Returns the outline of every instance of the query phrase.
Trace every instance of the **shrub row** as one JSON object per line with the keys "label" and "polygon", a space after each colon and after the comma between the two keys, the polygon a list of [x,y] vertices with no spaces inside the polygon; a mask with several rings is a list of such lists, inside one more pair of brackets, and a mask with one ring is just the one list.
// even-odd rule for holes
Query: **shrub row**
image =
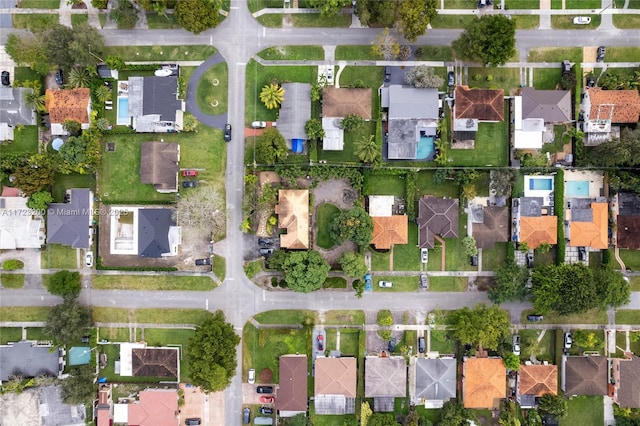
{"label": "shrub row", "polygon": [[565,256],[565,249],[566,245],[564,233],[564,171],[561,169],[557,169],[554,180],[554,203],[555,213],[557,217],[558,227],[557,232],[556,263],[559,265],[564,264]]}

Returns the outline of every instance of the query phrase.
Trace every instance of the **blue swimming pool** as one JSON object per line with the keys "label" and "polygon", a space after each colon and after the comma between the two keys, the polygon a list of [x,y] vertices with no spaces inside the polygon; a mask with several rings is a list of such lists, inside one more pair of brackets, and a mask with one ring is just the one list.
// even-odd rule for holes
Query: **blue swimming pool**
{"label": "blue swimming pool", "polygon": [[68,362],[70,366],[89,364],[91,357],[91,349],[88,347],[73,347],[69,349]]}
{"label": "blue swimming pool", "polygon": [[128,108],[128,97],[118,97],[117,101],[117,125],[130,125],[130,120]]}
{"label": "blue swimming pool", "polygon": [[431,158],[433,154],[434,150],[434,136],[429,136],[421,135],[417,145],[417,157],[415,158],[422,160]]}
{"label": "blue swimming pool", "polygon": [[589,197],[589,181],[566,181],[565,184],[565,195],[569,197]]}
{"label": "blue swimming pool", "polygon": [[544,178],[532,177],[529,181],[529,190],[546,190],[551,191],[553,187],[553,178]]}

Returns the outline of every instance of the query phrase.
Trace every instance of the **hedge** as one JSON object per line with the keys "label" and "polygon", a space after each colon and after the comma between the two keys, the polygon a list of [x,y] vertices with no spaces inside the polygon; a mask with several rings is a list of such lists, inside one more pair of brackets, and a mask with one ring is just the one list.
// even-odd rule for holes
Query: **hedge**
{"label": "hedge", "polygon": [[2,264],[2,269],[8,271],[13,271],[23,269],[24,265],[25,264],[21,261],[16,259],[11,259],[4,261]]}
{"label": "hedge", "polygon": [[557,236],[556,265],[564,264],[565,258],[565,249],[566,245],[564,233],[564,169],[557,169],[554,180],[554,208],[558,223]]}

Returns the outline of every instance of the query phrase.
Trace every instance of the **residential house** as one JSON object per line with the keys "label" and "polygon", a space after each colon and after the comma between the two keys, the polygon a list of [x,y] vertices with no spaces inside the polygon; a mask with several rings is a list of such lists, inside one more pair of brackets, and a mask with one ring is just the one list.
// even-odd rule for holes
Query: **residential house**
{"label": "residential house", "polygon": [[153,208],[130,206],[111,206],[109,211],[110,221],[110,227],[109,248],[110,254],[125,255],[136,255],[143,258],[159,258],[176,256],[181,242],[181,227],[177,226],[174,217],[174,208]]}
{"label": "residential house", "polygon": [[608,395],[608,370],[609,366],[608,359],[603,356],[563,356],[562,361],[562,377],[561,388],[567,396],[577,395],[583,396]]}
{"label": "residential house", "polygon": [[59,348],[55,348],[50,344],[40,344],[35,341],[30,341],[24,340],[17,342],[10,342],[0,346],[0,383],[7,381],[14,377],[18,376],[24,378],[28,378],[46,375],[59,378],[63,371],[65,366],[64,355],[64,349]]}
{"label": "residential house", "polygon": [[278,228],[286,230],[286,233],[280,235],[280,247],[290,249],[309,249],[309,190],[279,190],[278,203],[275,208],[275,212],[278,216]]}
{"label": "residential house", "polygon": [[49,204],[47,218],[47,244],[61,244],[74,248],[88,249],[92,243],[93,195],[92,190],[86,189],[71,189],[67,191],[67,197],[68,201],[64,203],[55,203]]}
{"label": "residential house", "polygon": [[172,193],[178,191],[178,178],[180,155],[180,145],[176,143],[156,142],[146,142],[141,144],[141,161],[139,170],[141,183],[146,184],[152,184],[156,190],[161,193]]}
{"label": "residential house", "polygon": [[526,408],[535,408],[537,404],[536,399],[546,394],[550,394],[557,395],[558,381],[558,371],[556,365],[550,365],[537,364],[533,365],[521,365],[518,372],[517,383],[517,389],[516,398],[521,407]]}
{"label": "residential house", "polygon": [[463,364],[463,381],[462,386],[464,408],[490,409],[499,407],[500,401],[506,397],[506,368],[501,358],[465,358]]}
{"label": "residential house", "polygon": [[45,238],[44,221],[42,212],[29,209],[27,205],[28,198],[20,196],[4,196],[17,193],[8,187],[4,187],[2,192],[3,196],[0,196],[0,250],[9,250],[35,248],[40,248],[44,243]]}
{"label": "residential house", "polygon": [[98,65],[96,69],[97,69],[98,76],[103,79],[118,79],[119,73],[117,69],[113,69],[109,68],[106,64],[102,64]]}
{"label": "residential house", "polygon": [[66,135],[70,134],[63,128],[64,121],[71,120],[80,123],[82,129],[88,129],[90,124],[91,108],[91,98],[90,89],[86,88],[75,88],[73,89],[47,89],[45,93],[45,107],[49,114],[52,135]]}
{"label": "residential house", "polygon": [[533,250],[542,244],[557,244],[557,229],[558,225],[554,205],[554,176],[533,176],[526,175],[524,197],[512,200],[512,240],[521,243],[525,243]]}
{"label": "residential house", "polygon": [[[372,219],[374,227],[371,244],[377,249],[390,249],[397,244],[408,244],[408,219],[406,215],[402,214],[393,215],[393,209],[396,197],[390,196],[373,195],[369,197],[369,213]],[[401,209],[404,210],[403,204]]]}
{"label": "residential house", "polygon": [[103,383],[98,385],[99,386],[98,393],[98,399],[95,405],[96,410],[96,426],[111,426],[113,418],[113,405],[111,384]]}
{"label": "residential house", "polygon": [[505,242],[509,241],[509,209],[505,206],[470,205],[470,211],[472,226],[472,235],[476,242],[477,248],[489,249],[494,247],[496,242]]}
{"label": "residential house", "polygon": [[139,133],[162,133],[180,131],[183,127],[183,113],[186,109],[183,101],[179,99],[178,78],[177,74],[170,76],[163,76],[129,77],[127,85],[128,109],[128,115],[132,120],[132,127]]}
{"label": "residential house", "polygon": [[118,403],[114,405],[114,409],[113,424],[124,424],[134,426],[179,426],[178,394],[176,389],[170,389],[149,389],[139,392],[138,399],[128,403]]}
{"label": "residential house", "polygon": [[445,402],[456,399],[457,383],[457,363],[455,358],[416,358],[414,363],[410,365],[410,392],[412,403],[416,405],[422,405],[428,409],[441,408]]}
{"label": "residential house", "polygon": [[458,234],[459,206],[459,200],[450,198],[441,198],[430,196],[425,196],[419,200],[419,215],[417,219],[418,227],[418,244],[420,248],[426,248],[430,249],[434,248],[434,240],[439,236],[443,238],[457,238]]}
{"label": "residential house", "polygon": [[629,353],[628,358],[612,358],[613,400],[622,408],[640,408],[640,358]]}
{"label": "residential house", "polygon": [[467,86],[456,86],[454,93],[453,122],[452,131],[453,129],[452,140],[454,145],[459,142],[475,141],[475,134],[478,130],[480,122],[500,122],[504,120],[504,91],[501,89],[471,89]]}
{"label": "residential house", "polygon": [[307,355],[284,355],[279,357],[279,386],[275,402],[275,406],[280,417],[291,417],[302,413],[306,413],[308,404],[307,403],[308,394],[307,391],[307,380],[308,376],[307,369]]}
{"label": "residential house", "polygon": [[23,88],[14,88],[1,86],[0,89],[0,141],[14,141],[14,129],[19,125],[35,125],[37,116],[34,110],[28,106],[25,101],[26,96],[34,90]]}
{"label": "residential house", "polygon": [[371,120],[372,102],[372,90],[369,88],[337,88],[332,85],[323,89],[322,118],[322,125],[324,132],[322,150],[342,151],[344,147],[344,130],[341,125],[342,118],[350,114],[354,114],[368,121]]}
{"label": "residential house", "polygon": [[541,149],[543,144],[543,136],[545,132],[549,135],[548,142],[554,136],[553,125],[558,124],[571,123],[571,114],[572,103],[571,92],[567,90],[537,90],[531,87],[521,88],[520,95],[513,98],[514,126],[514,149]]}
{"label": "residential house", "polygon": [[640,119],[640,95],[636,89],[626,90],[605,90],[599,87],[594,87],[590,88],[586,88],[581,106],[581,110],[584,120],[584,125],[583,129],[587,136],[584,141],[585,145],[590,146],[598,145],[620,135],[620,129],[612,124],[636,124]]}
{"label": "residential house", "polygon": [[304,149],[303,144],[308,138],[305,128],[306,123],[311,119],[311,85],[306,83],[285,83],[281,85],[284,90],[284,99],[281,106],[276,124],[279,131],[286,141],[288,147],[295,153],[302,153]]}
{"label": "residential house", "polygon": [[153,377],[176,378],[179,380],[180,375],[179,364],[180,356],[179,351],[180,347],[147,347],[146,343],[120,343],[120,376],[127,377]]}
{"label": "residential house", "polygon": [[315,413],[321,415],[355,414],[355,406],[357,383],[357,362],[355,358],[351,357],[342,357],[334,358],[316,357],[315,362],[314,403]]}
{"label": "residential house", "polygon": [[640,195],[628,192],[619,192],[617,195],[617,201],[614,211],[617,211],[617,219],[616,217],[617,227],[616,238],[618,247],[633,250],[640,250]]}
{"label": "residential house", "polygon": [[595,250],[599,250],[608,248],[608,203],[604,201],[600,202],[587,198],[571,198],[565,211],[565,218],[569,223],[565,230],[565,234],[570,246],[577,247],[587,247]]}
{"label": "residential house", "polygon": [[407,368],[405,359],[401,356],[384,357],[372,356],[367,356],[365,359],[365,398],[374,398],[374,405],[373,410],[376,412],[393,412],[395,398],[405,398],[407,390]]}
{"label": "residential house", "polygon": [[387,110],[387,117],[386,142],[383,148],[383,156],[390,160],[401,160],[405,159],[420,160],[431,160],[436,156],[432,146],[436,136],[441,105],[437,89],[429,88],[417,88],[392,84],[392,85],[380,89],[382,108]]}

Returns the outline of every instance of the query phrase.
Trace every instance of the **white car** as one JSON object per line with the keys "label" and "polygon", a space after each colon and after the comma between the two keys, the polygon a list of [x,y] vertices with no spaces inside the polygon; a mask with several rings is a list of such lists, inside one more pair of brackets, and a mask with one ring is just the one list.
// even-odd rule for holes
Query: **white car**
{"label": "white car", "polygon": [[425,264],[428,262],[428,249],[424,248],[422,248],[421,251],[421,262]]}
{"label": "white car", "polygon": [[566,332],[564,335],[564,348],[567,349],[571,349],[572,345],[573,342],[572,337],[570,332]]}
{"label": "white car", "polygon": [[265,121],[254,121],[253,123],[252,121],[251,127],[257,129],[266,128],[267,125]]}
{"label": "white car", "polygon": [[328,68],[326,73],[327,83],[329,84],[333,84],[333,68]]}
{"label": "white car", "polygon": [[379,287],[385,288],[389,288],[393,287],[393,282],[389,281],[379,281]]}
{"label": "white car", "polygon": [[520,345],[520,336],[518,335],[514,335],[513,338],[513,354],[519,356],[521,352]]}
{"label": "white car", "polygon": [[255,369],[250,369],[248,372],[248,383],[250,384],[254,384],[255,382]]}
{"label": "white car", "polygon": [[576,25],[587,25],[591,23],[591,17],[583,16],[573,17],[573,24]]}
{"label": "white car", "polygon": [[93,265],[93,252],[87,252],[85,256],[85,263],[86,267],[91,268]]}

